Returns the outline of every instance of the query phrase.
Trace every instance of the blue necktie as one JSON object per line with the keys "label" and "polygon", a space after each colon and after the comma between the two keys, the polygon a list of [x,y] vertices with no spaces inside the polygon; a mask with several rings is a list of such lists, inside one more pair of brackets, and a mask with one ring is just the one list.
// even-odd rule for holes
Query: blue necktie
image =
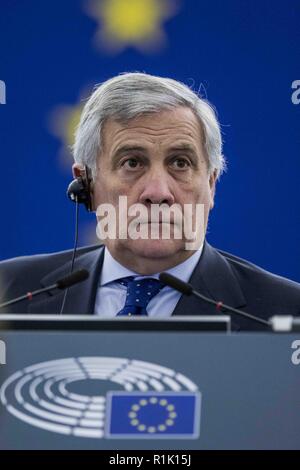
{"label": "blue necktie", "polygon": [[123,278],[118,281],[121,284],[127,286],[126,302],[123,308],[117,314],[117,316],[148,315],[146,308],[151,299],[166,285],[157,280],[152,278],[147,278],[138,280],[134,280],[134,277],[130,276],[132,277]]}

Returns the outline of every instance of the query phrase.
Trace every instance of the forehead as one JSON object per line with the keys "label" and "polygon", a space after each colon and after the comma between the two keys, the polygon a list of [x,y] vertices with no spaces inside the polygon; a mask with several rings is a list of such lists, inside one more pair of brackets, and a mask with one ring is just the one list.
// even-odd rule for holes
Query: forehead
{"label": "forehead", "polygon": [[113,151],[125,143],[141,143],[145,145],[166,145],[173,144],[177,141],[189,143],[202,148],[203,138],[201,126],[197,117],[191,109],[183,107],[179,107],[171,110],[164,110],[159,112],[144,114],[134,118],[126,122],[121,122],[111,119],[106,122],[102,130],[103,149],[109,151]]}

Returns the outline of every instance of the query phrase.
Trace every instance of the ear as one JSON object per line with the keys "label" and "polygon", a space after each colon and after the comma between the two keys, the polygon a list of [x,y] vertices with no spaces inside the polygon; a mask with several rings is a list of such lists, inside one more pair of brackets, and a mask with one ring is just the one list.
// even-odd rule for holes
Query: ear
{"label": "ear", "polygon": [[88,167],[78,163],[73,163],[72,168],[73,177],[76,178],[82,177],[83,183],[86,189],[88,190],[90,199],[90,205],[91,211],[95,211],[94,206],[95,208],[94,193],[94,184],[91,171]]}
{"label": "ear", "polygon": [[210,208],[211,210],[214,206],[214,201],[216,188],[216,184],[218,176],[218,174],[217,170],[213,170],[215,171],[210,175],[209,179],[210,193],[211,197]]}
{"label": "ear", "polygon": [[77,177],[83,176],[83,174],[85,170],[83,165],[78,163],[74,163],[72,166],[72,173],[74,178],[79,178]]}

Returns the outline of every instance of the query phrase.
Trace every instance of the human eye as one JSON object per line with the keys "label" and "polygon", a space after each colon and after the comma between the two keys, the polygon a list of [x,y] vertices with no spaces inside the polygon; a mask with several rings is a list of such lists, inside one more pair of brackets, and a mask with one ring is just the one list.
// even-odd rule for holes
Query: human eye
{"label": "human eye", "polygon": [[143,168],[143,163],[141,159],[137,157],[129,157],[120,162],[120,166],[125,169],[131,171],[137,170]]}
{"label": "human eye", "polygon": [[178,157],[173,158],[170,164],[171,164],[171,167],[175,169],[180,171],[185,170],[191,167],[191,161],[186,157],[182,156],[178,156]]}

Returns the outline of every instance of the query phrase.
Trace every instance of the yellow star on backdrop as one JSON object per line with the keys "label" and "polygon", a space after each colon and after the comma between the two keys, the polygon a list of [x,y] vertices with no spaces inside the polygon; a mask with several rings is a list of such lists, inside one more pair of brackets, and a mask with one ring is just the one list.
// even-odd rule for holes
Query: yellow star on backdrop
{"label": "yellow star on backdrop", "polygon": [[162,24],[166,19],[175,15],[178,10],[178,0],[90,0],[87,5],[87,10],[90,15],[97,19],[100,24],[96,36],[96,44],[102,48],[114,52],[118,52],[128,46],[133,46],[144,50],[156,50],[164,44],[166,40],[164,32],[162,28]]}
{"label": "yellow star on backdrop", "polygon": [[69,169],[71,161],[71,151],[70,147],[74,144],[74,136],[76,128],[79,122],[81,113],[83,106],[82,104],[76,104],[74,105],[65,105],[57,106],[50,114],[48,121],[48,126],[50,131],[53,135],[59,139],[61,144],[59,152],[59,159],[62,167]]}
{"label": "yellow star on backdrop", "polygon": [[[52,110],[50,112],[47,119],[47,126],[51,134],[55,136],[59,140],[60,144],[58,155],[58,159],[59,165],[63,173],[67,173],[71,179],[71,166],[73,162],[71,151],[71,147],[74,143],[74,139],[75,131],[80,120],[80,116],[84,105],[93,88],[92,85],[87,85],[81,90],[80,97],[74,104],[65,104],[57,106]],[[84,245],[98,244],[99,240],[96,234],[94,220],[90,222],[86,221],[82,225],[81,230],[80,243]]]}

